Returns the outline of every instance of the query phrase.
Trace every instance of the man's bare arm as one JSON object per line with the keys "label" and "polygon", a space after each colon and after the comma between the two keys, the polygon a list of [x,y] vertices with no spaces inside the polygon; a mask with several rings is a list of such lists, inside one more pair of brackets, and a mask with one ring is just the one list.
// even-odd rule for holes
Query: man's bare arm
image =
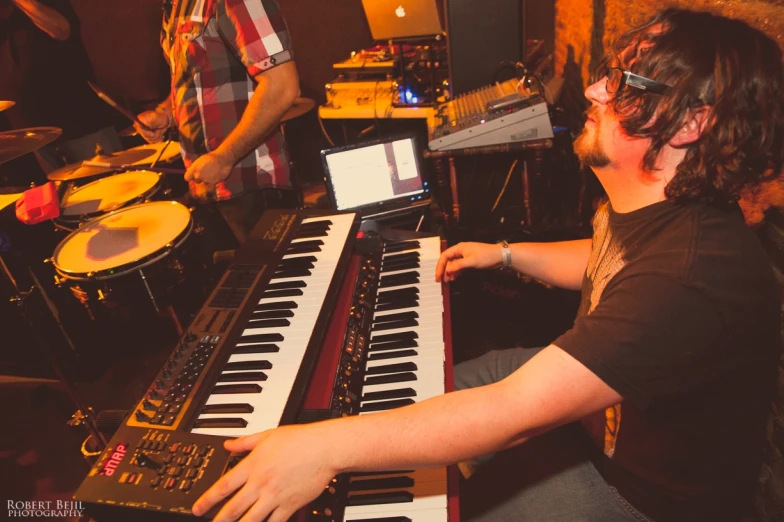
{"label": "man's bare arm", "polygon": [[12,0],[13,3],[29,17],[37,27],[46,33],[51,37],[57,40],[63,41],[69,39],[71,28],[67,19],[54,9],[41,3],[36,0]]}
{"label": "man's bare arm", "polygon": [[255,78],[258,83],[247,107],[238,124],[214,152],[228,160],[233,165],[261,144],[271,131],[279,125],[281,118],[299,95],[299,79],[295,63],[290,61],[258,74]]}
{"label": "man's bare arm", "polygon": [[238,491],[221,510],[215,521],[224,522],[239,519],[254,521],[284,522],[299,508],[319,495],[332,477],[341,472],[410,469],[442,466],[516,445],[552,428],[575,420],[621,401],[622,397],[576,360],[552,344],[506,379],[493,385],[448,394],[389,412],[343,418],[309,425],[287,426],[226,442],[226,448],[232,451],[252,451],[243,461],[208,490],[193,507],[194,514],[201,515],[222,499]]}
{"label": "man's bare arm", "polygon": [[[510,245],[512,256],[512,269],[558,287],[576,290],[580,289],[587,265],[592,243],[590,239],[548,243],[517,243]],[[484,269],[501,267],[502,263],[502,250],[500,245],[467,242],[455,245],[442,252],[436,268],[436,280],[448,282],[454,280],[464,268]]]}

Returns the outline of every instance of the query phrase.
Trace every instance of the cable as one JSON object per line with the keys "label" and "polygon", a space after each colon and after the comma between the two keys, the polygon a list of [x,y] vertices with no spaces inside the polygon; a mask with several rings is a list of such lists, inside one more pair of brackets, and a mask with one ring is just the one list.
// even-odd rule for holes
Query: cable
{"label": "cable", "polygon": [[507,187],[514,169],[519,161],[516,158],[511,166],[501,190],[491,210],[491,213],[494,212],[499,204],[502,197]]}
{"label": "cable", "polygon": [[330,137],[324,126],[323,121],[323,120],[320,114],[318,114],[318,121],[322,132],[325,138],[329,144],[333,147],[336,146],[334,142]]}

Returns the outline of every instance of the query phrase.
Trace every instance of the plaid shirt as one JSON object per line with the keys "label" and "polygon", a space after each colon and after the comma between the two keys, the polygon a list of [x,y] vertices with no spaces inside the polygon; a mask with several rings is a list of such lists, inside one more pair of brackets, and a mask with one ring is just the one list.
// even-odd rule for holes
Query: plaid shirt
{"label": "plaid shirt", "polygon": [[[171,88],[174,118],[179,130],[181,151],[186,168],[198,157],[217,148],[239,122],[256,87],[255,75],[292,59],[290,38],[276,0],[174,0],[171,16],[164,15],[161,43],[171,71]],[[217,185],[212,199],[227,200],[249,191],[269,187],[291,188],[288,161],[281,132],[277,129],[257,148],[239,161],[225,180]],[[197,193],[192,184],[190,192]]]}

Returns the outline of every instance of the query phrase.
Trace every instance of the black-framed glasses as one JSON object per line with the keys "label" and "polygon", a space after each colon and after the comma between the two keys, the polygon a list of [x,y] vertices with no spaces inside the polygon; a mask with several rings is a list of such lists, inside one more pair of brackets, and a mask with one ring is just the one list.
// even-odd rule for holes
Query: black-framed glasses
{"label": "black-framed glasses", "polygon": [[660,82],[641,76],[620,68],[611,67],[607,69],[606,79],[607,77],[606,88],[608,94],[614,95],[626,86],[657,94],[666,95],[672,91],[672,87]]}

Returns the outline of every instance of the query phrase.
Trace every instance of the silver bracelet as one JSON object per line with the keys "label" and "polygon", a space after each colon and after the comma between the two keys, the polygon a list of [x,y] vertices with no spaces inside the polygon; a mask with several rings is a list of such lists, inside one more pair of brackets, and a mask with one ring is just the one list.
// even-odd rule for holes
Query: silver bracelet
{"label": "silver bracelet", "polygon": [[502,248],[502,267],[507,268],[511,266],[512,262],[512,255],[510,247],[507,241],[503,240],[500,244]]}

